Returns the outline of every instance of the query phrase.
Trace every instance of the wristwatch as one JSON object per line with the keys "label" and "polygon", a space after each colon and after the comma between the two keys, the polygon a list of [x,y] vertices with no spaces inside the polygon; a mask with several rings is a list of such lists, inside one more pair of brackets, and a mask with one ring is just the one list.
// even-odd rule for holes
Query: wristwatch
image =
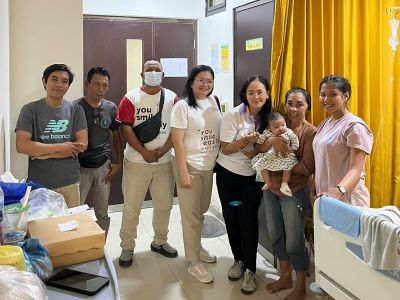
{"label": "wristwatch", "polygon": [[337,187],[340,192],[341,192],[342,196],[346,193],[346,188],[345,190],[344,186],[337,185],[336,187]]}

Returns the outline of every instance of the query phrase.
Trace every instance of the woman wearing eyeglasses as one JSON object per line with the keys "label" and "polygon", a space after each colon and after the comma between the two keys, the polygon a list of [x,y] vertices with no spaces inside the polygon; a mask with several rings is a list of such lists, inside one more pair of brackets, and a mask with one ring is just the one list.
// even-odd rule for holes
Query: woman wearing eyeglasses
{"label": "woman wearing eyeglasses", "polygon": [[266,127],[266,121],[271,109],[270,86],[268,82],[263,76],[255,75],[246,80],[242,86],[240,93],[241,104],[225,115],[222,121],[220,133],[221,147],[216,166],[216,180],[230,245],[235,261],[228,272],[228,279],[234,281],[244,277],[241,290],[245,294],[250,294],[256,290],[255,276],[258,239],[258,212],[262,197],[262,183],[255,180],[255,172],[252,168],[251,161],[255,154],[254,144]]}
{"label": "woman wearing eyeglasses", "polygon": [[201,246],[201,233],[205,214],[208,210],[211,199],[213,176],[213,170],[220,146],[219,139],[220,122],[222,118],[218,101],[212,94],[214,83],[214,73],[211,67],[204,65],[200,65],[193,68],[186,83],[184,91],[184,98],[176,103],[172,110],[171,121],[173,148],[173,170],[176,183],[182,222],[185,257],[189,262],[188,273],[203,283],[213,282],[213,276],[203,264],[203,262],[210,263],[216,262],[216,256],[211,254]]}

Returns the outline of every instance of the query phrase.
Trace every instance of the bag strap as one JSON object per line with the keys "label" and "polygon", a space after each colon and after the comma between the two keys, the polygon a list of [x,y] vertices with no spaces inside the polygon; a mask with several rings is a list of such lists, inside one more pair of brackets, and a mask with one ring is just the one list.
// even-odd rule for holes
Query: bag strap
{"label": "bag strap", "polygon": [[165,96],[165,92],[164,88],[161,88],[160,102],[159,105],[159,112],[158,112],[160,115],[160,119],[162,115],[162,113],[164,102]]}
{"label": "bag strap", "polygon": [[218,106],[220,113],[221,111],[221,107],[220,102],[218,97],[214,95],[214,97]]}

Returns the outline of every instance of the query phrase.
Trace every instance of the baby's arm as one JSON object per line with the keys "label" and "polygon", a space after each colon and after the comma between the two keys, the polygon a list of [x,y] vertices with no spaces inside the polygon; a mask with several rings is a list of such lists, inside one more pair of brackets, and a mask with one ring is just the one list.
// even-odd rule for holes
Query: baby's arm
{"label": "baby's arm", "polygon": [[290,143],[289,148],[294,151],[298,149],[299,147],[299,140],[298,138],[292,130],[288,129],[288,133],[289,141]]}
{"label": "baby's arm", "polygon": [[267,129],[265,129],[263,133],[260,136],[257,141],[257,144],[263,144],[271,135],[272,137],[272,133]]}

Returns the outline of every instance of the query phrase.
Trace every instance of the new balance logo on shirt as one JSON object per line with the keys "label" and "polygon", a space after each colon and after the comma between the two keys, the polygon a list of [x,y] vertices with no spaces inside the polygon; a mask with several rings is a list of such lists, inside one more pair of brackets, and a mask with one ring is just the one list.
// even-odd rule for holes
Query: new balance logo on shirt
{"label": "new balance logo on shirt", "polygon": [[65,139],[69,140],[70,136],[70,134],[61,134],[64,132],[68,129],[69,120],[57,120],[59,121],[53,120],[49,120],[49,121],[40,137],[40,138],[44,140],[51,139]]}
{"label": "new balance logo on shirt", "polygon": [[56,133],[61,133],[65,131],[66,130],[69,123],[69,120],[58,120],[56,123],[56,120],[50,120],[47,125],[43,133],[47,133],[51,132]]}

